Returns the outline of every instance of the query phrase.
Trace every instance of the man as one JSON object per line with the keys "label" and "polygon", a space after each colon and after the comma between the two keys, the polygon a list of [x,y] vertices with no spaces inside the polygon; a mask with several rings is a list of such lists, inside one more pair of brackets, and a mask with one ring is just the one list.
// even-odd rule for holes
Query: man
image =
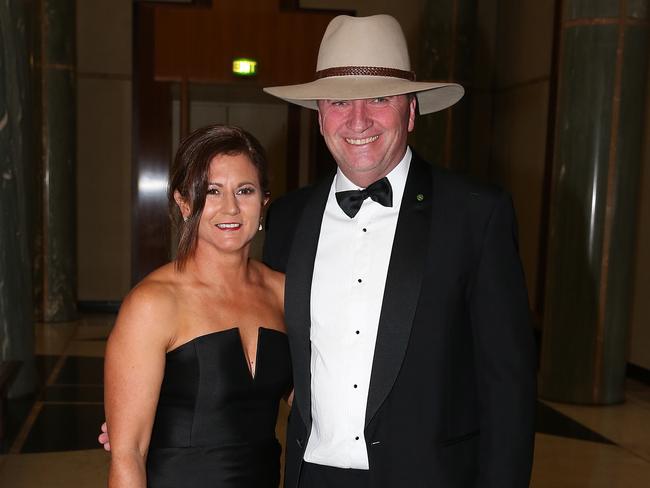
{"label": "man", "polygon": [[525,284],[516,244],[516,224],[510,198],[500,190],[474,183],[426,163],[407,147],[407,135],[414,127],[416,109],[425,114],[446,108],[462,97],[462,87],[448,83],[420,83],[413,81],[404,35],[394,18],[384,15],[361,18],[339,16],[328,25],[319,52],[316,81],[307,84],[265,89],[269,94],[317,110],[321,133],[338,166],[335,177],[277,200],[268,212],[264,259],[271,267],[286,272],[285,313],[293,361],[295,396],[288,426],[285,481],[286,488],[356,487],[528,487],[532,461],[535,397],[535,357]]}

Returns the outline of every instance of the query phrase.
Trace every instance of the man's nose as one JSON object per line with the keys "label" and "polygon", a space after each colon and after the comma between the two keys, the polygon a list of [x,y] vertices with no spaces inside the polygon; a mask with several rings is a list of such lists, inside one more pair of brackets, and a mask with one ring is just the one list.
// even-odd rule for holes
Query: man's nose
{"label": "man's nose", "polygon": [[362,132],[369,128],[372,124],[372,119],[370,118],[365,100],[352,100],[352,106],[348,123],[349,127],[359,132]]}

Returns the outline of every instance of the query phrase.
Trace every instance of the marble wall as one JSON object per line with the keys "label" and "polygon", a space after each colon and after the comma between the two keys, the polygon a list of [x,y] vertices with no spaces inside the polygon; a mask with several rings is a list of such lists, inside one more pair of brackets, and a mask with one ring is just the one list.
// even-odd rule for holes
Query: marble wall
{"label": "marble wall", "polygon": [[650,231],[650,74],[649,72],[646,96],[644,146],[637,210],[636,256],[633,273],[634,279],[632,298],[632,305],[629,346],[629,361],[650,371]]}
{"label": "marble wall", "polygon": [[576,0],[563,3],[558,71],[558,89],[551,201],[540,391],[546,397],[565,401],[593,403],[610,403],[623,401],[627,354],[626,347],[630,316],[638,185],[642,154],[642,142],[648,51],[648,23],[642,21],[634,5],[623,1],[587,2]]}
{"label": "marble wall", "polygon": [[31,389],[34,385],[33,364],[33,331],[32,262],[34,213],[39,203],[37,187],[35,183],[38,179],[37,157],[38,131],[34,118],[32,87],[35,81],[29,61],[34,53],[34,6],[32,2],[11,0],[0,3],[0,360],[18,360],[23,362],[22,373],[14,386],[14,392],[20,394]]}
{"label": "marble wall", "polygon": [[37,105],[41,126],[41,176],[40,180],[42,204],[38,229],[37,259],[39,266],[37,274],[37,301],[39,309],[39,319],[49,322],[73,321],[77,314],[76,204],[75,184],[76,176],[76,20],[74,0],[40,0],[38,25],[42,48],[40,54],[39,71],[40,81],[38,93],[40,101]]}

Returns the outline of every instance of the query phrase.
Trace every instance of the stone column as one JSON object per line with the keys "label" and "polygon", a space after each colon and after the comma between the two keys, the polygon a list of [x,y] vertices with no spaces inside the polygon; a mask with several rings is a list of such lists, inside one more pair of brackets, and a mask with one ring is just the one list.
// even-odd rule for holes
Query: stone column
{"label": "stone column", "polygon": [[460,83],[465,87],[466,93],[462,100],[452,108],[439,113],[420,117],[416,120],[415,138],[415,146],[426,159],[441,165],[460,170],[469,170],[471,98],[474,62],[474,41],[476,29],[477,4],[476,0],[427,0],[423,8],[421,42],[416,53],[412,53],[412,64],[420,80]]}
{"label": "stone column", "polygon": [[34,346],[33,321],[31,230],[33,223],[33,207],[39,200],[35,198],[34,183],[36,179],[37,138],[32,116],[33,108],[31,99],[32,87],[31,73],[29,64],[31,43],[31,5],[28,1],[9,0],[0,3],[0,360],[18,360],[22,362],[21,373],[14,383],[11,394],[20,395],[29,391],[35,386],[33,351]]}
{"label": "stone column", "polygon": [[563,4],[558,80],[558,94],[549,241],[548,268],[540,378],[540,395],[550,400],[591,404],[609,404],[623,401],[628,323],[630,315],[630,292],[634,245],[638,180],[641,161],[643,117],[648,57],[649,0],[564,0]]}
{"label": "stone column", "polygon": [[[68,321],[76,317],[77,288],[76,283],[76,95],[75,75],[76,55],[75,35],[76,29],[76,5],[74,0],[41,0],[41,92],[43,168],[42,191],[43,195],[41,248],[40,253],[41,267],[38,294],[41,303],[43,320],[47,322]],[[97,222],[97,231],[102,232],[102,222]]]}

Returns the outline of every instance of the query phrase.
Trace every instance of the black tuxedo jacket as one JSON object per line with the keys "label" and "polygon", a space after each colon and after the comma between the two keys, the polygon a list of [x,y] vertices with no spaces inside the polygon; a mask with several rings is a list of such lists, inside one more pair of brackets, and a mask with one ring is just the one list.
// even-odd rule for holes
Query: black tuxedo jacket
{"label": "black tuxedo jacket", "polygon": [[[502,488],[528,486],[532,461],[536,393],[535,380],[536,360],[526,287],[517,248],[516,224],[510,197],[498,189],[478,184],[439,168],[432,167],[414,154],[404,193],[387,276],[367,402],[365,430],[372,487],[445,488],[451,487]],[[293,364],[295,395],[288,426],[285,478],[286,488],[296,487],[311,425],[310,394],[310,304],[311,282],[322,217],[332,178],[318,185],[295,192],[275,201],[268,213],[264,260],[271,268],[286,272],[285,313]],[[346,252],[346,243],[341,241],[341,253]]]}

